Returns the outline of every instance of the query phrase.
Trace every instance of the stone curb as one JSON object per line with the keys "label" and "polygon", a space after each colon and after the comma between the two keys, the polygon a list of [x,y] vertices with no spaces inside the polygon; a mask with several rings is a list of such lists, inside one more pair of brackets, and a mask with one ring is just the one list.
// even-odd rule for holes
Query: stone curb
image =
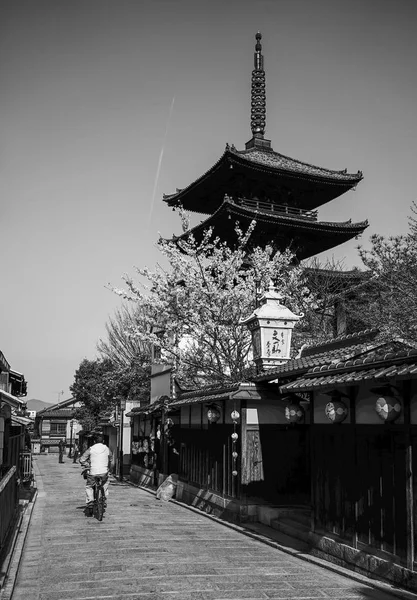
{"label": "stone curb", "polygon": [[[394,595],[403,600],[417,600],[417,595],[410,591],[398,588],[386,583],[375,580],[320,558],[309,555],[282,545],[275,541],[261,534],[251,531],[243,526],[232,523],[206,513],[197,508],[186,504],[172,498],[170,502],[187,509],[198,514],[268,545],[290,555],[348,578],[359,583],[372,587],[377,590]],[[147,492],[155,496],[156,491],[133,483],[125,479],[124,482],[132,486]]]}

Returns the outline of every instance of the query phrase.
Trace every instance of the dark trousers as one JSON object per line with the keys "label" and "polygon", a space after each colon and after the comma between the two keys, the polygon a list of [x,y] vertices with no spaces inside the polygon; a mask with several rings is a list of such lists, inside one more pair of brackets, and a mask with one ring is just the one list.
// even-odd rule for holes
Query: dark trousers
{"label": "dark trousers", "polygon": [[60,450],[59,453],[59,463],[63,463],[64,462],[63,459],[63,451]]}

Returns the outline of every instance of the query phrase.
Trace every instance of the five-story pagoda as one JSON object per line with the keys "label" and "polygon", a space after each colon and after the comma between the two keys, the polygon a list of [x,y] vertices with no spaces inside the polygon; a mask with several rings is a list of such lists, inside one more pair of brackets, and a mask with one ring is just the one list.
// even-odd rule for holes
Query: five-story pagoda
{"label": "five-story pagoda", "polygon": [[271,243],[278,251],[290,247],[300,261],[339,245],[361,234],[369,222],[329,222],[319,221],[317,208],[355,187],[363,179],[360,171],[354,174],[322,168],[293,159],[274,151],[269,140],[265,139],[266,113],[266,101],[264,59],[260,41],[262,37],[258,31],[256,39],[251,97],[251,123],[252,137],[241,151],[227,144],[223,155],[207,172],[185,188],[162,198],[169,206],[209,216],[203,222],[181,236],[187,236],[190,232],[198,241],[206,229],[212,227],[215,235],[233,244],[236,238],[235,223],[239,222],[242,229],[247,228],[253,219],[257,224],[251,239],[253,245],[263,246]]}

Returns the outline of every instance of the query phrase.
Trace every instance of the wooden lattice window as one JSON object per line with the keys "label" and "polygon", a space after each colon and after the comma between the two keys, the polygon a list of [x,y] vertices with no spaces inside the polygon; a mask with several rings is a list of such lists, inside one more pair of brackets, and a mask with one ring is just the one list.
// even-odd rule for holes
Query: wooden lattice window
{"label": "wooden lattice window", "polygon": [[67,426],[66,422],[60,422],[54,423],[52,422],[50,426],[50,433],[53,434],[65,435],[66,433]]}

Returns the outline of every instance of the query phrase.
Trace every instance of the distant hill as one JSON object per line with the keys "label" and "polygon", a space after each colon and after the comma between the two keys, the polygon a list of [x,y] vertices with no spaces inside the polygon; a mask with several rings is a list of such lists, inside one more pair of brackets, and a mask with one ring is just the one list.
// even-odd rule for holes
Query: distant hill
{"label": "distant hill", "polygon": [[27,410],[32,410],[38,412],[50,406],[52,406],[52,403],[48,403],[41,400],[35,399],[31,399],[27,401]]}

